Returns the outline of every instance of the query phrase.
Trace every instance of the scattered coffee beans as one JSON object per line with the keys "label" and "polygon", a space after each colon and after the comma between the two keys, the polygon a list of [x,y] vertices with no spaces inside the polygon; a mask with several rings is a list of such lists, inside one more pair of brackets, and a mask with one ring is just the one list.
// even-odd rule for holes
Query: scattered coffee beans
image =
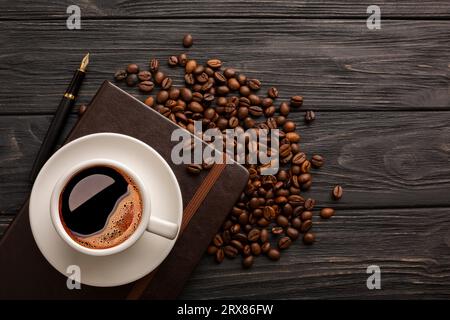
{"label": "scattered coffee beans", "polygon": [[[263,85],[259,79],[247,77],[233,68],[223,67],[224,63],[216,58],[210,58],[203,63],[189,58],[186,53],[168,57],[168,65],[174,68],[178,66],[183,70],[185,86],[177,87],[171,77],[166,76],[160,68],[159,60],[155,58],[150,60],[148,70],[139,70],[138,64],[130,64],[124,69],[119,70],[113,75],[116,81],[123,81],[129,86],[137,86],[140,91],[146,93],[152,92],[157,86],[157,92],[145,98],[144,103],[175,123],[193,133],[194,129],[193,121],[202,121],[203,129],[216,128],[223,130],[230,128],[280,129],[279,153],[280,161],[283,166],[276,175],[260,175],[262,164],[245,164],[250,176],[246,187],[227,218],[207,249],[207,253],[214,256],[216,262],[221,263],[226,257],[231,259],[241,255],[243,268],[250,268],[254,263],[254,257],[264,255],[273,260],[279,260],[281,255],[280,250],[287,250],[300,237],[307,246],[315,241],[315,234],[311,232],[313,221],[313,212],[316,202],[313,198],[305,197],[301,194],[312,186],[311,168],[320,168],[324,163],[323,157],[316,154],[309,159],[299,144],[301,139],[296,123],[288,118],[291,110],[300,108],[303,104],[303,97],[299,95],[292,96],[288,102],[277,103],[279,95],[278,89],[274,87],[269,88],[266,95],[257,94]],[[187,166],[187,171],[193,175],[198,175],[215,165],[206,161],[202,164],[192,164]],[[319,212],[322,218],[326,219],[334,216],[334,208],[324,208]],[[336,200],[342,198],[342,186],[335,186],[331,194]],[[187,48],[193,45],[192,35],[188,34],[183,37],[183,46]],[[306,110],[305,121],[310,122],[315,119],[315,112]],[[257,144],[256,149],[263,147]]]}

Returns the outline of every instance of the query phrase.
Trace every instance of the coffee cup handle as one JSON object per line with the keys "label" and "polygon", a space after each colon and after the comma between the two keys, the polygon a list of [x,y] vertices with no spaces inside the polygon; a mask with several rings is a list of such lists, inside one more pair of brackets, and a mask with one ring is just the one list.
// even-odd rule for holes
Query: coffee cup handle
{"label": "coffee cup handle", "polygon": [[148,223],[147,231],[161,236],[171,240],[175,239],[176,236],[178,232],[178,225],[174,223],[152,216],[150,216],[149,225]]}

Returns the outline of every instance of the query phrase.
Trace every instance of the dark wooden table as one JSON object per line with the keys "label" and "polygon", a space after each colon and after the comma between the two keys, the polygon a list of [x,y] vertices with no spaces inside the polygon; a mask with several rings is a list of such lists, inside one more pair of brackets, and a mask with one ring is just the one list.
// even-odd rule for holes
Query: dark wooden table
{"label": "dark wooden table", "polygon": [[[252,270],[242,270],[238,260],[228,261],[218,266],[208,257],[203,258],[183,292],[184,298],[450,298],[450,101],[449,97],[450,45],[450,2],[433,0],[377,0],[382,16],[380,31],[366,28],[367,8],[372,2],[350,0],[338,2],[329,0],[215,1],[49,1],[0,1],[0,234],[11,221],[30,191],[27,176],[52,116],[76,66],[87,51],[91,53],[91,65],[77,105],[87,103],[104,79],[109,79],[116,68],[133,61],[145,66],[151,57],[165,58],[184,51],[179,41],[185,33],[192,33],[196,43],[187,53],[200,61],[215,57],[251,76],[261,79],[266,90],[270,84],[279,88],[282,100],[299,93],[305,97],[304,109],[317,110],[318,119],[309,127],[303,123],[304,110],[293,113],[302,137],[302,146],[307,152],[323,154],[327,158],[326,166],[314,174],[314,186],[310,193],[322,205],[332,202],[329,195],[331,187],[339,182],[345,189],[345,197],[335,205],[338,214],[329,221],[316,220],[317,243],[309,248],[298,242],[276,263],[260,257]],[[81,30],[67,30],[66,25],[66,7],[78,3],[82,12]],[[368,290],[366,268],[373,263],[381,268],[381,290]],[[68,131],[77,118],[75,111],[67,127]],[[178,73],[171,71],[179,85],[182,80]]]}

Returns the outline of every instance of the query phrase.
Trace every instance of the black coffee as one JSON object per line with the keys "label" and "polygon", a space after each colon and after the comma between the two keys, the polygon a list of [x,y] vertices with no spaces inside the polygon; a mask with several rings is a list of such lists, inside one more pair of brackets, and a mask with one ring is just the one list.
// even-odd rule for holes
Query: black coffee
{"label": "black coffee", "polygon": [[76,173],[65,186],[60,196],[60,216],[66,231],[75,241],[86,247],[98,249],[113,247],[123,242],[136,230],[142,215],[142,203],[138,188],[129,176],[117,168],[105,166],[95,166]]}

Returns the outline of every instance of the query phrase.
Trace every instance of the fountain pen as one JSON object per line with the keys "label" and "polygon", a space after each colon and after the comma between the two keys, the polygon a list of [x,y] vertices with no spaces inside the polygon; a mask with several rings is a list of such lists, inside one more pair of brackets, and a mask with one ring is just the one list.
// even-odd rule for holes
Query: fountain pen
{"label": "fountain pen", "polygon": [[56,144],[63,128],[67,120],[68,115],[74,104],[86,72],[86,69],[89,63],[89,52],[83,59],[79,68],[75,72],[71,82],[61,100],[55,115],[46,134],[40,149],[33,165],[30,176],[30,180],[34,181],[41,168],[51,155],[56,147]]}

